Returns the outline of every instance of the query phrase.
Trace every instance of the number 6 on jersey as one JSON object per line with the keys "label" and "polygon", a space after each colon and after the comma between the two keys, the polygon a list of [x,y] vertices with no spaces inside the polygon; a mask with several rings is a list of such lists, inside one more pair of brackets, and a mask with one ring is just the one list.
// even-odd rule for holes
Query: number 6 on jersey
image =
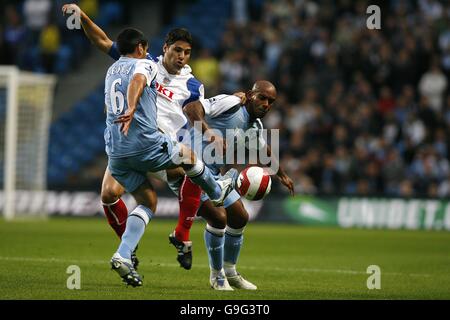
{"label": "number 6 on jersey", "polygon": [[121,114],[124,108],[124,97],[121,91],[119,90],[116,91],[116,84],[120,85],[122,84],[122,80],[123,79],[119,78],[112,82],[110,90],[110,103],[111,101],[112,112],[116,115],[117,115]]}

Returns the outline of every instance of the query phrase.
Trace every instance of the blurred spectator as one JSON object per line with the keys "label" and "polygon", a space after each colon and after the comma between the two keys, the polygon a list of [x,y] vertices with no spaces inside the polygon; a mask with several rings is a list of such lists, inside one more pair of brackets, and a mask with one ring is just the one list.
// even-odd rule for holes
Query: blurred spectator
{"label": "blurred spectator", "polygon": [[243,51],[236,50],[236,51],[227,52],[225,56],[219,65],[220,72],[221,76],[221,82],[223,86],[224,91],[230,93],[238,91],[243,86],[243,82],[244,78],[248,75],[248,71],[246,67],[240,63],[244,56]]}
{"label": "blurred spectator", "polygon": [[395,107],[395,101],[392,95],[391,88],[385,86],[381,88],[380,97],[378,101],[378,108],[381,113],[385,114],[389,113],[393,111]]}
{"label": "blurred spectator", "polygon": [[3,34],[3,51],[4,59],[3,63],[8,64],[16,64],[20,63],[23,53],[24,48],[23,44],[26,38],[26,28],[22,25],[19,14],[13,5],[11,5],[6,7],[5,11],[6,21],[5,28]]}
{"label": "blurred spectator", "polygon": [[60,46],[60,34],[59,30],[57,26],[53,24],[48,24],[41,32],[39,43],[39,48],[41,53],[42,61],[45,72],[50,73],[55,73],[54,65],[55,66],[56,59]]}
{"label": "blurred spectator", "polygon": [[198,58],[192,61],[191,66],[197,79],[203,83],[205,87],[205,92],[207,92],[209,96],[213,95],[218,92],[216,87],[219,79],[219,64],[218,59],[211,55],[210,50],[203,47]]}
{"label": "blurred spectator", "polygon": [[94,20],[98,17],[99,11],[99,5],[98,0],[80,0],[79,3],[79,5],[80,9],[84,11],[90,18]]}
{"label": "blurred spectator", "polygon": [[247,11],[248,1],[246,0],[232,0],[232,14],[234,22],[239,26],[242,26],[246,24],[248,20],[248,15]]}
{"label": "blurred spectator", "polygon": [[29,43],[34,44],[38,42],[39,36],[40,31],[48,24],[50,17],[51,4],[50,0],[25,0],[23,8],[23,11],[25,19],[25,25],[29,31],[29,37],[30,35]]}
{"label": "blurred spectator", "polygon": [[436,111],[441,111],[443,103],[443,95],[447,87],[447,80],[445,76],[440,69],[438,61],[436,59],[432,62],[430,70],[423,75],[420,81],[419,86],[419,90],[422,95],[426,96],[429,100],[430,106]]}

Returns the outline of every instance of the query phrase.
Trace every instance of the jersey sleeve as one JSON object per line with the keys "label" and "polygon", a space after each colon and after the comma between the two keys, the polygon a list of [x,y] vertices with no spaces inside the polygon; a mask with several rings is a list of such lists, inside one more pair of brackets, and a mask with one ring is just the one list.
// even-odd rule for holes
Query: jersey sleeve
{"label": "jersey sleeve", "polygon": [[184,108],[188,103],[200,100],[200,101],[204,99],[204,88],[203,84],[194,77],[193,77],[188,80],[186,84],[187,88],[190,93],[190,94],[189,98],[184,101],[182,107]]}
{"label": "jersey sleeve", "polygon": [[120,55],[121,56],[117,46],[117,43],[115,42],[114,41],[108,53],[108,55],[116,61],[120,59]]}
{"label": "jersey sleeve", "polygon": [[233,95],[229,95],[221,94],[208,99],[204,99],[200,100],[203,106],[206,115],[212,118],[216,117],[232,108],[240,103],[240,98]]}
{"label": "jersey sleeve", "polygon": [[256,146],[258,150],[263,148],[266,146],[266,142],[263,136],[263,125],[260,119],[258,117],[253,124],[249,127],[245,133],[245,137],[246,135],[248,137],[248,141],[246,141],[246,148],[250,150],[250,146]]}
{"label": "jersey sleeve", "polygon": [[263,135],[263,131],[264,129],[262,121],[258,118],[257,118],[252,127],[252,129],[257,131],[257,136],[259,148],[262,148],[266,146],[266,142]]}
{"label": "jersey sleeve", "polygon": [[136,64],[136,66],[134,70],[133,75],[138,74],[143,74],[146,78],[147,82],[147,86],[150,86],[152,82],[155,78],[157,73],[157,67],[155,63],[149,60],[145,59],[140,59]]}

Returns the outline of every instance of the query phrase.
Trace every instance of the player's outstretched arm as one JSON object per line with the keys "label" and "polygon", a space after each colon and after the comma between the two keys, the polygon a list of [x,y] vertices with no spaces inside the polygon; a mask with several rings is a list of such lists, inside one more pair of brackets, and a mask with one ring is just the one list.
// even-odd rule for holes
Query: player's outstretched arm
{"label": "player's outstretched arm", "polygon": [[121,123],[121,131],[126,137],[132,120],[139,100],[147,83],[147,79],[144,74],[136,73],[128,86],[127,95],[128,107],[126,111],[123,115],[119,116],[117,120],[114,121],[114,123]]}
{"label": "player's outstretched arm", "polygon": [[192,125],[197,121],[201,122],[202,130],[208,140],[215,143],[219,145],[219,148],[223,149],[224,153],[226,150],[226,141],[220,136],[214,135],[214,130],[210,130],[209,126],[205,120],[205,112],[202,103],[198,100],[187,104],[183,109],[186,116],[189,120]]}
{"label": "player's outstretched arm", "polygon": [[197,101],[191,102],[186,105],[183,109],[184,113],[191,123],[193,126],[196,121],[200,121],[202,124],[202,132],[205,132],[210,129],[204,118],[205,117],[205,113],[202,105],[200,101],[198,99]]}
{"label": "player's outstretched arm", "polygon": [[109,52],[114,42],[108,37],[104,31],[91,20],[87,14],[80,9],[78,5],[74,4],[65,4],[62,8],[63,15],[70,11],[80,12],[81,25],[86,35],[91,42],[93,44],[99,49],[107,54]]}

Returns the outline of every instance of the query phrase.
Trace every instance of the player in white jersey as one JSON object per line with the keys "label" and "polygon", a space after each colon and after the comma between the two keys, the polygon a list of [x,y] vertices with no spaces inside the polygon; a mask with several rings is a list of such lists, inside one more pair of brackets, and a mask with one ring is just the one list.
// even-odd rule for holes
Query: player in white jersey
{"label": "player in white jersey", "polygon": [[[192,76],[191,69],[187,64],[191,55],[192,39],[189,33],[183,29],[174,29],[167,35],[163,49],[164,55],[156,59],[148,55],[147,58],[157,62],[158,70],[156,81],[158,114],[158,127],[164,132],[176,140],[178,131],[187,125],[187,120],[183,113],[183,107],[189,103],[203,98],[203,85]],[[196,212],[200,203],[201,189],[189,179],[185,179],[182,184],[179,200],[180,206],[180,212],[177,226],[174,233],[170,237],[171,243],[176,247],[178,252],[177,259],[185,269],[190,269],[192,262],[191,241],[189,241],[189,233],[193,220],[189,218]],[[111,175],[108,169],[106,169],[102,184],[101,198],[105,214],[110,225],[120,239],[125,229],[128,210],[125,204],[120,198],[125,190]],[[102,51],[117,60],[120,56],[117,51],[115,43],[75,4],[67,4],[62,7],[63,14],[67,11],[74,11],[79,12],[84,32],[94,45]],[[184,176],[184,172],[179,170],[168,170],[159,174],[160,178],[170,180],[177,180]],[[138,262],[135,255],[132,256],[134,263],[136,267]]]}
{"label": "player in white jersey", "polygon": [[156,196],[151,184],[147,178],[147,173],[181,166],[189,177],[214,199],[216,207],[223,205],[223,201],[230,192],[234,190],[234,182],[238,172],[234,169],[230,170],[226,179],[215,179],[210,170],[188,147],[173,140],[158,129],[157,121],[156,90],[155,80],[157,71],[155,63],[146,59],[148,43],[141,31],[131,28],[126,28],[118,35],[117,42],[121,57],[109,68],[105,78],[105,103],[106,109],[105,150],[108,156],[108,168],[114,178],[132,194],[138,205],[129,215],[125,231],[121,240],[121,244],[111,260],[112,269],[116,271],[125,283],[135,286],[142,286],[142,279],[132,265],[131,256],[156,210]]}

